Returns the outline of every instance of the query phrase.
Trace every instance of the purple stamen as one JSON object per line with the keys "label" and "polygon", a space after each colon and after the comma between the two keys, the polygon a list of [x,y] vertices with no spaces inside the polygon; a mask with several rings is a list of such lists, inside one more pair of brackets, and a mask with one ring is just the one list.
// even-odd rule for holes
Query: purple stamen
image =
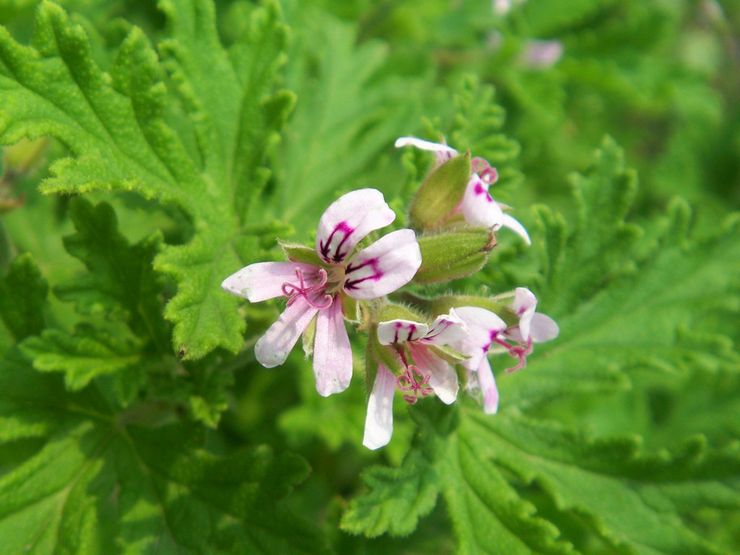
{"label": "purple stamen", "polygon": [[479,176],[485,183],[490,185],[496,182],[498,178],[497,170],[489,164],[489,162],[482,158],[477,157],[472,160],[472,166],[473,172],[479,175]]}
{"label": "purple stamen", "polygon": [[283,283],[281,288],[283,293],[287,298],[287,305],[290,306],[296,301],[298,297],[303,297],[310,306],[320,310],[329,308],[333,301],[333,296],[324,293],[324,288],[328,280],[327,272],[322,268],[318,269],[319,278],[319,282],[310,286],[306,285],[302,270],[298,268],[295,273],[298,280],[298,285],[288,282]]}
{"label": "purple stamen", "polygon": [[408,404],[415,404],[420,397],[425,397],[433,393],[433,389],[428,384],[430,377],[429,375],[424,375],[418,367],[414,365],[407,365],[403,374],[397,377],[397,387],[402,391],[409,392],[402,397]]}
{"label": "purple stamen", "polygon": [[526,366],[527,357],[532,351],[532,346],[533,344],[531,338],[527,341],[526,346],[516,345],[512,345],[501,339],[495,336],[491,340],[495,343],[506,348],[511,357],[518,359],[517,364],[513,367],[506,369],[506,373],[512,373],[522,369]]}

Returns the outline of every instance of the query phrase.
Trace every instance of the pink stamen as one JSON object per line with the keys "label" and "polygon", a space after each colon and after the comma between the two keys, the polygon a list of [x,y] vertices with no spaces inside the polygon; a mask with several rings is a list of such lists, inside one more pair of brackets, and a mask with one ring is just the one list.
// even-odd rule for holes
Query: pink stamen
{"label": "pink stamen", "polygon": [[522,369],[526,366],[526,361],[527,357],[532,351],[532,342],[531,337],[527,342],[526,346],[510,344],[496,336],[492,338],[493,342],[506,348],[511,357],[518,359],[517,364],[513,367],[506,369],[506,373],[512,373]]}
{"label": "pink stamen", "polygon": [[477,157],[472,160],[472,169],[484,182],[490,185],[496,182],[498,178],[497,170],[489,164],[489,162],[482,158]]}
{"label": "pink stamen", "polygon": [[425,397],[433,393],[433,389],[428,384],[430,377],[429,375],[424,375],[417,366],[411,365],[405,368],[404,373],[397,377],[397,385],[400,391],[409,392],[403,397],[406,402],[410,404],[415,404],[420,397]]}
{"label": "pink stamen", "polygon": [[328,280],[327,272],[322,268],[318,269],[319,277],[319,282],[311,286],[307,286],[301,269],[297,268],[295,273],[298,280],[298,285],[288,282],[283,283],[281,288],[283,293],[287,298],[287,306],[292,305],[299,297],[303,297],[309,305],[320,310],[329,308],[333,301],[333,296],[328,294],[324,294],[324,288]]}

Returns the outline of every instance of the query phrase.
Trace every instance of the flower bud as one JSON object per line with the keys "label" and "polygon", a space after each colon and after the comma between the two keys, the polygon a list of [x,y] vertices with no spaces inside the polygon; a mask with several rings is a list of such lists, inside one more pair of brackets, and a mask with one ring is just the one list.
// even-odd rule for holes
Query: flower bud
{"label": "flower bud", "polygon": [[462,200],[471,174],[471,168],[470,153],[465,153],[450,159],[433,170],[425,179],[412,200],[410,210],[410,221],[412,226],[419,230],[427,230],[438,229],[445,224]]}
{"label": "flower bud", "polygon": [[495,244],[495,238],[493,232],[487,229],[479,228],[470,228],[424,236],[418,239],[422,255],[422,263],[413,280],[414,283],[422,284],[441,283],[468,276],[480,270],[486,262],[490,251]]}

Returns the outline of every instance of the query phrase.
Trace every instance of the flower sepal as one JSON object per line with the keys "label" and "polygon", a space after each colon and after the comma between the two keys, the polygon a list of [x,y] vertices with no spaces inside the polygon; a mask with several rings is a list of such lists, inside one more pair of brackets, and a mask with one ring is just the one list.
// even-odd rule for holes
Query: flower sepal
{"label": "flower sepal", "polygon": [[429,345],[428,348],[439,358],[451,364],[457,364],[462,362],[469,358],[469,357],[458,351],[446,345]]}
{"label": "flower sepal", "polygon": [[495,236],[492,230],[481,228],[466,228],[457,230],[425,235],[418,239],[422,255],[422,262],[421,266],[413,279],[413,283],[424,284],[441,283],[469,276],[480,270],[486,264],[490,252],[495,245]]}
{"label": "flower sepal", "polygon": [[439,229],[449,222],[450,218],[462,201],[471,173],[471,161],[469,152],[451,158],[434,169],[425,179],[412,199],[409,215],[411,224],[415,229],[423,231]]}
{"label": "flower sepal", "polygon": [[327,267],[314,248],[297,243],[293,243],[280,241],[278,243],[289,261],[310,264],[319,267]]}

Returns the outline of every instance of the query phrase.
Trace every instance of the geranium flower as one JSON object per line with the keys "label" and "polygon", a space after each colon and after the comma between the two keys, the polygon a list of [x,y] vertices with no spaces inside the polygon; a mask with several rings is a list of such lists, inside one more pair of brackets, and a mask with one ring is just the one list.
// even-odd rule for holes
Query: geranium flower
{"label": "geranium flower", "polygon": [[404,400],[411,404],[415,403],[419,397],[425,397],[433,392],[445,405],[455,402],[459,388],[457,374],[452,366],[435,352],[434,348],[452,344],[460,341],[467,332],[465,325],[458,317],[451,314],[437,317],[431,326],[423,323],[399,319],[379,323],[377,331],[378,342],[382,345],[392,346],[396,351],[404,369],[402,374],[396,378],[383,364],[379,365],[374,384],[368,403],[363,444],[370,449],[377,449],[387,444],[390,440],[393,428],[392,406],[394,393],[396,388],[404,392]]}
{"label": "geranium flower", "polygon": [[516,324],[508,325],[495,313],[479,307],[461,307],[451,310],[450,314],[459,318],[466,324],[468,332],[454,347],[469,358],[461,362],[468,369],[469,387],[473,389],[480,388],[483,396],[483,405],[485,413],[496,413],[498,406],[498,394],[494,376],[487,355],[490,350],[494,352],[498,349],[517,359],[517,364],[513,368],[508,368],[506,372],[513,372],[524,368],[528,356],[532,351],[533,343],[548,341],[557,337],[559,330],[557,324],[549,317],[536,311],[537,299],[531,291],[525,288],[517,288],[514,293],[514,299],[508,309],[519,319]]}
{"label": "geranium flower", "polygon": [[[510,229],[519,235],[529,245],[531,241],[527,232],[522,224],[503,210],[509,207],[495,201],[489,191],[490,186],[494,184],[498,178],[497,171],[485,159],[477,157],[472,159],[472,173],[460,204],[456,209],[462,213],[465,220],[469,225],[492,228],[496,230],[502,227]],[[436,143],[413,137],[401,137],[394,142],[396,147],[412,146],[419,149],[436,153],[436,167],[457,155],[457,151],[448,145]]]}
{"label": "geranium flower", "polygon": [[385,201],[382,193],[374,189],[362,189],[345,194],[330,205],[320,218],[315,247],[321,262],[314,264],[299,262],[268,262],[252,264],[230,276],[221,284],[225,290],[255,302],[283,296],[287,299],[286,308],[278,319],[255,344],[255,354],[259,363],[268,368],[283,364],[298,339],[315,317],[316,323],[313,351],[313,362],[317,391],[324,397],[348,388],[352,373],[352,353],[344,321],[342,298],[345,294],[357,300],[373,299],[389,294],[409,282],[421,265],[421,254],[414,232],[408,228],[391,232],[357,253],[353,252],[359,242],[371,232],[389,225],[396,217]]}

